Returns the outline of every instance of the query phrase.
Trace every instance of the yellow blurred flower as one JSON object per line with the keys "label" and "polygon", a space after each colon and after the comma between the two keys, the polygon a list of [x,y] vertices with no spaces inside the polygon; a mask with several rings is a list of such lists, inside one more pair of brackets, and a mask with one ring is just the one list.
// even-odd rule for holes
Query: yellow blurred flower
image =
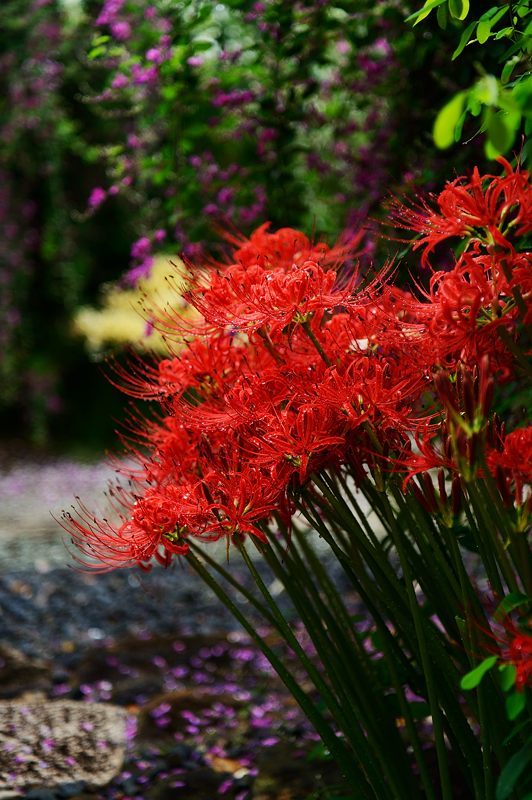
{"label": "yellow blurred flower", "polygon": [[[187,287],[187,269],[180,260],[171,255],[157,255],[155,259],[149,277],[140,280],[135,288],[125,289],[112,285],[104,289],[102,308],[83,307],[79,309],[74,318],[74,331],[85,338],[89,350],[97,353],[113,347],[129,345],[141,349],[148,349],[163,353],[168,351],[168,346],[164,341],[161,332],[152,326],[152,318],[159,312],[168,313],[174,310],[178,311],[180,316],[193,318],[198,313],[186,303],[182,296]],[[172,345],[176,338],[172,335]]]}

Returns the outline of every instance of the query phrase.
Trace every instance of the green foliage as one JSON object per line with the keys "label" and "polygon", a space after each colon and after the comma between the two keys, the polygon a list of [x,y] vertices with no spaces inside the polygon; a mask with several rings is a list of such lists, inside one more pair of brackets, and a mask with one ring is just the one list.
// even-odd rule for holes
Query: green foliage
{"label": "green foliage", "polygon": [[[481,75],[468,89],[461,89],[442,107],[436,118],[433,129],[434,142],[438,148],[445,149],[462,140],[464,125],[469,118],[472,129],[467,132],[467,140],[479,133],[485,134],[485,154],[490,159],[509,153],[516,145],[519,132],[529,133],[532,116],[532,81],[530,70],[532,19],[529,0],[519,0],[492,6],[464,27],[452,57],[453,61],[464,54],[466,48],[489,45],[488,61],[489,67],[481,66],[480,59],[477,68]],[[445,29],[449,23],[457,27],[469,17],[470,3],[463,0],[425,2],[424,6],[408,18],[415,25],[426,19],[434,9],[438,8],[438,24]],[[529,154],[527,147],[523,153],[523,161],[527,160]],[[486,61],[486,49],[481,55]],[[494,69],[500,70],[499,76]]]}
{"label": "green foliage", "polygon": [[491,656],[486,658],[472,670],[461,679],[460,685],[463,690],[470,690],[478,686],[487,672],[490,671],[497,661],[497,656]]}

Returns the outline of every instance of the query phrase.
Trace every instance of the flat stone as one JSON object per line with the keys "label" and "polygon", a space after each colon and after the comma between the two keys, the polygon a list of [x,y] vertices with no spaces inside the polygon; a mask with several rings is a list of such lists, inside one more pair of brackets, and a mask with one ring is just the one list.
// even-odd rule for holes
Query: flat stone
{"label": "flat stone", "polygon": [[126,749],[126,724],[127,712],[120,707],[110,704],[69,701],[21,702],[5,701],[0,703],[0,797],[6,797],[15,790],[29,790],[36,787],[45,787],[49,789],[76,782],[84,782],[95,787],[107,785],[121,769]]}

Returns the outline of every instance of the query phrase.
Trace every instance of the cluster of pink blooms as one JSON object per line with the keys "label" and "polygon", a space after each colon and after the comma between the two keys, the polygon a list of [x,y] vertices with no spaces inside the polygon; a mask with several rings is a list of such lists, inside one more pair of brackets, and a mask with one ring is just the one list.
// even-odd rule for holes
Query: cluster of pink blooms
{"label": "cluster of pink blooms", "polygon": [[[385,480],[398,480],[405,493],[418,484],[411,478],[438,467],[453,482],[451,493],[442,477],[435,510],[455,506],[454,485],[492,470],[505,500],[517,507],[528,504],[525,489],[532,476],[532,427],[520,428],[506,435],[500,426],[487,418],[494,384],[509,380],[517,371],[516,350],[522,323],[529,319],[532,282],[529,255],[519,249],[531,226],[529,174],[505,163],[503,176],[474,176],[449,183],[437,198],[437,206],[395,207],[395,216],[418,236],[415,246],[431,274],[427,290],[404,291],[392,284],[393,264],[365,277],[353,264],[359,239],[331,247],[288,228],[271,233],[266,223],[246,239],[233,239],[231,262],[194,270],[186,299],[199,312],[195,324],[180,318],[178,311],[161,308],[157,326],[168,335],[169,355],[161,360],[136,359],[119,377],[129,395],[153,402],[150,414],[143,418],[135,411],[124,439],[138,463],[111,492],[117,522],[94,519],[84,507],[63,521],[86,560],[106,569],[147,563],[153,558],[167,565],[175,555],[187,554],[190,539],[208,541],[249,535],[266,542],[275,520],[290,521],[297,502],[316,490],[312,477],[325,470],[348,472],[358,484],[377,469]],[[463,240],[462,252],[449,271],[434,271],[430,264],[436,246],[450,238]],[[485,458],[478,459],[480,438]]]}

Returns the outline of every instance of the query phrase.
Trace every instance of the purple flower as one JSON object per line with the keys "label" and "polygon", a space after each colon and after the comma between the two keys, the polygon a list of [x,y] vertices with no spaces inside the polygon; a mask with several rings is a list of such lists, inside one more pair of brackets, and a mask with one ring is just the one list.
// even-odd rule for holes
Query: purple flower
{"label": "purple flower", "polygon": [[119,89],[124,88],[129,84],[129,80],[127,76],[122,73],[117,73],[119,74],[115,75],[111,83],[111,87]]}
{"label": "purple flower", "polygon": [[119,41],[125,41],[130,38],[131,34],[131,27],[129,23],[125,21],[118,21],[116,22],[112,22],[110,26],[113,36]]}
{"label": "purple flower", "polygon": [[100,187],[95,187],[92,191],[89,197],[88,203],[89,207],[93,209],[97,209],[105,200],[107,196],[106,191]]}
{"label": "purple flower", "polygon": [[131,257],[135,259],[143,259],[150,254],[151,250],[151,243],[149,237],[142,237],[134,242],[131,248]]}
{"label": "purple flower", "polygon": [[146,60],[156,64],[160,64],[163,60],[163,56],[159,48],[150,48],[146,53]]}

